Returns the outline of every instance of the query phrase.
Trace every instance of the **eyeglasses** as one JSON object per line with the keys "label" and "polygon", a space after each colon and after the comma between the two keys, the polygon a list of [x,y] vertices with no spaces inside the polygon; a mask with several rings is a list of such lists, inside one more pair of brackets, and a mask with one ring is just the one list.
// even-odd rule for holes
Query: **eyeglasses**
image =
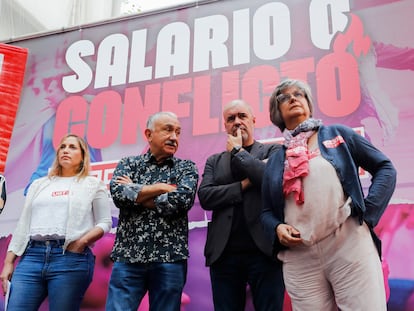
{"label": "eyeglasses", "polygon": [[302,99],[306,96],[301,92],[297,91],[291,94],[281,94],[276,97],[276,99],[279,104],[283,104],[289,101],[294,97],[298,100]]}

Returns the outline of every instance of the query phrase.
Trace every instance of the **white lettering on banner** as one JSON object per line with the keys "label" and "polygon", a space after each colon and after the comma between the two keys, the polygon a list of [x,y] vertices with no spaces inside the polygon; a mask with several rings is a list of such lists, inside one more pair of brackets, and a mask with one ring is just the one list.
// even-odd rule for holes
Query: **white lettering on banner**
{"label": "white lettering on banner", "polygon": [[95,55],[95,48],[94,43],[88,40],[81,40],[74,43],[67,49],[65,57],[67,64],[75,73],[74,75],[66,76],[62,77],[62,85],[65,90],[70,93],[75,93],[80,92],[86,89],[92,81],[93,75],[93,71],[89,66],[83,59],[83,57]]}
{"label": "white lettering on banner", "polygon": [[182,22],[176,22],[167,25],[160,30],[157,40],[156,61],[156,71],[155,78],[160,78],[185,74],[189,72],[190,49],[191,33],[188,25]]}
{"label": "white lettering on banner", "polygon": [[233,17],[233,29],[238,29],[239,32],[246,35],[241,36],[233,35],[233,51],[237,51],[237,53],[233,53],[233,65],[245,64],[250,62],[250,39],[249,41],[250,35],[250,24],[245,22],[249,19],[250,9],[239,10],[234,12]]}
{"label": "white lettering on banner", "polygon": [[310,4],[310,19],[311,23],[310,27],[311,33],[311,40],[316,47],[327,50],[329,49],[333,38],[337,32],[342,32],[348,23],[348,16],[344,13],[350,12],[350,8],[349,1],[327,0],[313,0]]}
{"label": "white lettering on banner", "polygon": [[112,177],[114,171],[119,160],[114,161],[98,162],[91,163],[91,167],[90,176],[94,176],[103,181],[108,188],[109,190],[109,184]]}
{"label": "white lettering on banner", "polygon": [[275,2],[264,5],[258,9],[254,15],[253,22],[253,49],[257,57],[263,60],[271,60],[279,58],[288,52],[291,45],[291,34],[290,15],[289,8],[284,4]]}
{"label": "white lettering on banner", "polygon": [[4,59],[4,54],[0,54],[0,75],[2,74]]}
{"label": "white lettering on banner", "polygon": [[208,70],[210,66],[210,56],[211,60],[212,68],[221,68],[229,66],[228,55],[228,50],[226,43],[229,37],[229,23],[226,17],[222,15],[215,15],[202,18],[195,19],[194,30],[194,55],[193,70],[196,72]]}
{"label": "white lettering on banner", "polygon": [[147,35],[147,28],[142,30],[137,30],[132,33],[131,54],[136,56],[130,59],[130,63],[129,82],[131,83],[149,80],[152,78],[152,66],[145,66],[145,59],[146,49],[142,49],[143,46],[146,47]]}
{"label": "white lettering on banner", "polygon": [[[148,29],[139,29],[132,32],[131,37],[118,33],[109,35],[100,42],[96,52],[94,43],[89,40],[80,40],[69,46],[66,52],[66,62],[74,73],[63,77],[62,84],[67,93],[78,93],[89,87],[93,81],[96,89],[174,76],[220,68],[249,63],[253,55],[261,60],[268,61],[283,57],[291,49],[292,27],[289,6],[281,2],[270,2],[258,7],[254,13],[247,9],[235,10],[231,19],[224,15],[217,14],[194,19],[194,29],[184,22],[172,22],[162,27],[157,34],[155,49],[156,54],[154,60],[148,56],[153,50],[147,51]],[[338,31],[343,31],[348,23],[349,1],[323,0],[312,0],[309,8],[311,40],[316,47],[322,49],[329,49],[332,39]],[[96,54],[96,69],[92,68],[93,64],[92,57]]]}
{"label": "white lettering on banner", "polygon": [[95,89],[106,87],[109,85],[115,86],[125,84],[126,80],[128,61],[129,45],[129,41],[128,37],[122,34],[112,34],[104,39],[99,46],[98,53],[95,76]]}

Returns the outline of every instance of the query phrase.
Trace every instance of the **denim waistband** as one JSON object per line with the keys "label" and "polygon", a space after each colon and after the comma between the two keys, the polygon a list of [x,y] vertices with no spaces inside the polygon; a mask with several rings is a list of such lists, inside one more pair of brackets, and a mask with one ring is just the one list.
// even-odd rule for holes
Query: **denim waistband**
{"label": "denim waistband", "polygon": [[61,239],[43,240],[36,240],[30,239],[29,244],[31,246],[46,246],[57,247],[61,247],[64,245],[65,239]]}

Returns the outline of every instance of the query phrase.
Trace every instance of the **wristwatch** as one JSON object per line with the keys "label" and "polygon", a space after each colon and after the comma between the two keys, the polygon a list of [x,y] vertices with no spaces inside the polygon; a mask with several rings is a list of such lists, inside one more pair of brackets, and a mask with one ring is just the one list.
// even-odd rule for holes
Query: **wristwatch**
{"label": "wristwatch", "polygon": [[235,146],[231,151],[231,155],[234,156],[239,152],[242,147],[243,146]]}

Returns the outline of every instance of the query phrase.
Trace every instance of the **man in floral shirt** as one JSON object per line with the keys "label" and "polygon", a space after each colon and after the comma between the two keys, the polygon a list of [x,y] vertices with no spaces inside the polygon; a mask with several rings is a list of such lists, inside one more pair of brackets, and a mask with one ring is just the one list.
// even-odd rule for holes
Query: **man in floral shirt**
{"label": "man in floral shirt", "polygon": [[110,185],[110,190],[115,204],[119,209],[119,220],[116,237],[111,257],[114,262],[109,287],[106,310],[137,310],[140,302],[148,290],[151,310],[168,311],[180,311],[181,294],[186,280],[188,251],[188,212],[194,202],[198,180],[198,171],[193,161],[178,159],[174,155],[178,147],[181,128],[180,123],[176,115],[170,112],[160,112],[149,117],[145,134],[149,144],[149,151],[143,155],[127,157],[120,160],[114,172]]}

